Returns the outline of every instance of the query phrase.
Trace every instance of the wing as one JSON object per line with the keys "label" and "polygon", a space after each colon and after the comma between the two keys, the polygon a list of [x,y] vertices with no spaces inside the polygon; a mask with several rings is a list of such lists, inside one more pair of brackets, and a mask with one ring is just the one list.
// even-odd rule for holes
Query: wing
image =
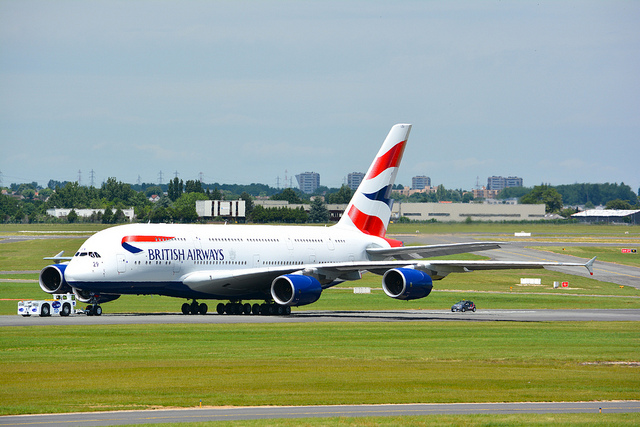
{"label": "wing", "polygon": [[380,260],[392,257],[396,259],[404,260],[419,259],[440,256],[480,251],[500,248],[500,243],[494,242],[471,242],[467,243],[449,244],[418,246],[412,246],[392,248],[368,248],[367,253],[374,259]]}
{"label": "wing", "polygon": [[367,271],[381,275],[390,269],[397,268],[412,268],[426,272],[435,280],[441,279],[451,273],[470,272],[476,270],[533,269],[549,267],[585,267],[593,275],[592,267],[596,257],[584,263],[550,262],[491,261],[483,260],[425,260],[408,262],[403,260],[377,261],[359,261],[328,264],[316,264],[236,270],[204,270],[191,273],[183,278],[183,283],[193,290],[231,297],[239,295],[246,295],[251,293],[268,295],[272,281],[277,277],[286,274],[301,274],[315,277],[326,288],[346,280],[356,280],[361,278],[361,273]]}
{"label": "wing", "polygon": [[[388,270],[394,268],[414,268],[426,272],[434,279],[441,279],[450,273],[470,272],[476,270],[530,269],[536,269],[548,267],[585,267],[593,276],[593,264],[596,258],[594,257],[585,263],[518,261],[461,260],[425,260],[409,262],[403,261],[372,261],[344,263],[318,266],[315,270],[327,276],[336,275],[346,278],[345,273],[352,271],[369,271],[376,274],[383,274]],[[308,270],[313,268],[309,266]]]}

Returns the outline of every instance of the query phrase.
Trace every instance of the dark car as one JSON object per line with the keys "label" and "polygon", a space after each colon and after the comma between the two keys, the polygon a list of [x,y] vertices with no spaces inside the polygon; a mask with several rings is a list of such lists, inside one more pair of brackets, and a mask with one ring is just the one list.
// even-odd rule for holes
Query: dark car
{"label": "dark car", "polygon": [[469,310],[475,312],[476,308],[475,304],[472,301],[464,300],[454,304],[451,308],[451,311],[454,312],[459,311],[464,312]]}

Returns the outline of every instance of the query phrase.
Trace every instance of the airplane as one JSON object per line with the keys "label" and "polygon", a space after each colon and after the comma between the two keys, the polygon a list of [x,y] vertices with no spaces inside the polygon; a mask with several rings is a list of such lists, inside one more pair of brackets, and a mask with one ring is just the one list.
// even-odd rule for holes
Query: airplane
{"label": "airplane", "polygon": [[[404,247],[402,242],[385,236],[391,216],[392,201],[389,196],[401,162],[411,128],[411,124],[397,124],[391,129],[338,223],[329,227],[258,225],[128,224],[102,230],[86,240],[73,257],[64,257],[63,252],[48,258],[57,262],[44,268],[39,275],[40,288],[49,293],[73,292],[79,301],[87,304],[87,315],[102,315],[101,304],[114,300],[125,294],[149,295],[154,294],[187,299],[181,308],[184,314],[207,314],[208,305],[197,300],[221,300],[215,310],[220,314],[290,315],[291,307],[312,304],[320,298],[322,291],[345,281],[359,280],[366,271],[382,276],[382,288],[387,296],[401,300],[411,300],[427,297],[433,289],[433,281],[442,279],[450,273],[478,270],[540,268],[552,266],[583,266],[592,274],[595,257],[585,263],[497,261],[481,260],[428,260],[429,257],[480,251],[499,248],[497,242],[476,242]],[[264,301],[252,304],[246,301]]]}

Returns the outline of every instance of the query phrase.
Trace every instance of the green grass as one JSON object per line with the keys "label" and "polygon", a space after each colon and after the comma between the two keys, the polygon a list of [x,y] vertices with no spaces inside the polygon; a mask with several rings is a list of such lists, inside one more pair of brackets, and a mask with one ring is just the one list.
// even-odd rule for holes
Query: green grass
{"label": "green grass", "polygon": [[411,223],[407,224],[391,223],[388,228],[388,234],[416,234],[416,230],[420,234],[446,234],[457,233],[480,234],[504,234],[513,236],[515,232],[525,231],[530,232],[534,235],[598,236],[605,236],[613,238],[640,238],[640,225],[603,225],[581,224],[529,223],[508,223],[474,222],[470,224],[464,223]]}
{"label": "green grass", "polygon": [[598,257],[597,261],[609,262],[637,267],[640,267],[640,245],[630,245],[629,248],[634,248],[639,251],[636,253],[622,253],[621,249],[628,246],[620,245],[620,247],[598,246],[593,246],[581,247],[577,246],[555,247],[542,247],[540,246],[532,247],[533,249],[547,251],[555,253],[585,258],[592,258],[594,255]]}
{"label": "green grass", "polygon": [[552,401],[615,400],[640,399],[640,377],[637,366],[615,365],[606,362],[637,362],[640,349],[640,329],[635,322],[507,323],[434,322],[380,323],[353,323],[149,325],[33,327],[4,327],[0,341],[0,413],[5,414],[196,406],[202,398],[203,405],[311,405],[373,403]]}
{"label": "green grass", "polygon": [[366,417],[310,418],[254,420],[168,424],[152,424],[156,426],[216,426],[220,427],[229,426],[260,426],[305,427],[324,426],[328,427],[337,426],[343,427],[348,426],[366,427],[377,426],[429,426],[436,425],[473,427],[478,426],[589,426],[637,426],[640,421],[640,416],[636,413],[608,414],[597,414],[587,413],[583,414],[525,414],[491,415],[484,414],[472,415],[440,415],[418,416]]}
{"label": "green grass", "polygon": [[53,262],[42,258],[53,256],[64,250],[66,256],[73,256],[85,240],[81,238],[55,238],[53,239],[38,239],[5,243],[0,243],[0,271],[16,271],[39,270]]}

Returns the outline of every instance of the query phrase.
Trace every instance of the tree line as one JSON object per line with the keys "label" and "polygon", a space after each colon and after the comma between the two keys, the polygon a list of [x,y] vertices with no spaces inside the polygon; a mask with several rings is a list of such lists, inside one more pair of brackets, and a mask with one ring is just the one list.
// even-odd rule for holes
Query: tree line
{"label": "tree line", "polygon": [[[254,222],[277,222],[290,223],[313,222],[327,222],[329,217],[325,204],[347,204],[354,193],[349,187],[333,188],[322,187],[312,195],[305,194],[297,189],[289,188],[278,190],[262,184],[238,185],[212,185],[193,180],[182,181],[176,177],[164,185],[132,185],[110,178],[98,188],[81,186],[76,182],[49,181],[47,188],[40,188],[36,182],[24,184],[12,184],[7,194],[0,195],[0,222],[56,222],[45,213],[47,209],[56,208],[82,209],[86,208],[105,209],[104,214],[97,214],[87,219],[78,217],[75,212],[66,220],[114,223],[125,221],[122,209],[133,207],[138,222],[198,222],[195,206],[197,200],[246,200],[247,220]],[[577,211],[571,206],[582,205],[588,208],[603,204],[612,209],[625,209],[640,208],[637,195],[624,183],[578,184],[552,186],[543,184],[532,188],[520,187],[506,188],[497,197],[503,199],[517,197],[520,203],[544,203],[548,212],[559,213],[567,217]],[[395,186],[390,198],[406,202],[474,202],[471,193],[460,190],[447,189],[441,184],[434,193],[419,193],[406,197],[397,192],[402,186]],[[256,196],[268,197],[272,200],[285,200],[292,204],[312,204],[311,211],[307,213],[300,209],[284,207],[271,209],[258,206],[254,207],[253,200]],[[160,199],[153,202],[148,199],[155,194]],[[314,195],[324,195],[324,202]]]}

